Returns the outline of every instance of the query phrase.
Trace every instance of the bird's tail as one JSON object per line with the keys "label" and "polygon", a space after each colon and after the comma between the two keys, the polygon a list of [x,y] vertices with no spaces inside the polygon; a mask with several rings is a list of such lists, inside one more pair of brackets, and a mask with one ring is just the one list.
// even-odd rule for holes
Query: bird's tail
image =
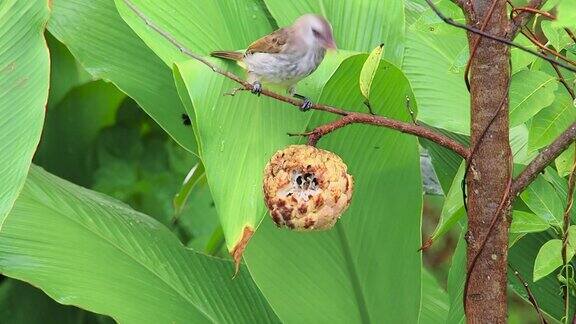
{"label": "bird's tail", "polygon": [[244,54],[240,52],[226,51],[215,51],[210,53],[211,56],[224,59],[236,61],[242,61]]}

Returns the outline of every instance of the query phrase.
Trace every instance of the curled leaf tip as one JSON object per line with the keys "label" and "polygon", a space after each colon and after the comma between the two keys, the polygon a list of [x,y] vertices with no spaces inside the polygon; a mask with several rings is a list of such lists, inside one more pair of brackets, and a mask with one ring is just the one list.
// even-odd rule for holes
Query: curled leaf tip
{"label": "curled leaf tip", "polygon": [[234,274],[232,278],[234,279],[238,275],[242,258],[243,253],[248,243],[254,232],[254,230],[249,226],[245,226],[242,236],[239,242],[238,241],[231,252],[231,255],[234,261],[235,266],[235,270]]}

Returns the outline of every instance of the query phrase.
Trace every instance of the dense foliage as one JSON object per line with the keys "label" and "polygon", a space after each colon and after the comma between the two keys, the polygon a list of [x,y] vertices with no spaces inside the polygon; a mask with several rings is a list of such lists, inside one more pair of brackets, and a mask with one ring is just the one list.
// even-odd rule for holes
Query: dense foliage
{"label": "dense foliage", "polygon": [[[335,118],[319,111],[302,112],[283,102],[245,92],[224,96],[237,85],[184,54],[150,27],[122,0],[4,0],[0,2],[0,144],[0,272],[7,277],[0,284],[0,322],[13,323],[55,322],[64,323],[117,321],[123,323],[273,322],[458,323],[464,321],[462,298],[465,276],[465,214],[461,186],[464,169],[461,157],[435,144],[394,130],[353,124],[323,138],[318,146],[341,156],[356,181],[352,205],[331,231],[301,233],[276,228],[267,215],[262,194],[262,173],[267,160],[278,150],[305,140],[286,133],[301,133]],[[193,52],[205,56],[214,50],[240,50],[260,37],[310,11],[324,14],[332,23],[339,51],[328,55],[318,70],[300,84],[300,91],[315,101],[365,113],[367,99],[376,114],[411,122],[407,99],[419,122],[466,143],[469,133],[469,95],[462,78],[469,53],[465,32],[444,24],[422,0],[388,1],[367,0],[333,1],[297,0],[131,0],[141,12]],[[524,192],[514,206],[511,234],[510,264],[528,282],[543,311],[559,321],[565,314],[560,288],[564,282],[575,291],[574,278],[559,277],[563,213],[575,150],[574,143]],[[512,49],[512,80],[510,92],[511,144],[517,171],[576,119],[576,105],[548,63],[518,49]],[[444,194],[438,225],[429,235],[432,242],[441,242],[445,234],[458,237],[448,273],[434,271],[436,278],[423,264],[421,252],[423,199],[420,152],[427,148]],[[562,30],[576,25],[567,13],[576,12],[576,4],[563,0],[558,21],[541,21],[541,31],[555,49],[576,61],[576,45]],[[246,228],[256,229],[243,254],[242,266],[233,280],[234,263],[229,255],[242,240]],[[462,22],[462,10],[447,0],[437,3],[444,13]],[[524,285],[511,273],[509,282],[515,294],[527,300]],[[243,76],[239,66],[210,58],[213,64]],[[576,74],[562,71],[568,84],[574,89]],[[534,48],[521,34],[515,41]],[[373,71],[372,77],[362,76],[363,69]],[[42,289],[49,298],[22,281]],[[570,215],[576,220],[576,207]]]}

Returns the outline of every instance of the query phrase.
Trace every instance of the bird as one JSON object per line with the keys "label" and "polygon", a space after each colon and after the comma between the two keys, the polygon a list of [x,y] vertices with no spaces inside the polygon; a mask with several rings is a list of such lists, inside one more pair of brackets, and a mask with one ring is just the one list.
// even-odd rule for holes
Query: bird
{"label": "bird", "polygon": [[255,41],[249,45],[245,52],[231,51],[213,51],[210,56],[239,62],[247,71],[247,80],[252,86],[252,93],[260,96],[262,89],[262,83],[278,85],[286,88],[288,93],[294,97],[303,100],[300,110],[305,111],[309,110],[313,105],[309,99],[297,93],[296,88],[297,83],[314,72],[323,60],[327,50],[336,50],[337,48],[334,38],[331,24],[322,16],[314,14],[305,14],[296,19],[294,23],[290,26],[279,29]]}

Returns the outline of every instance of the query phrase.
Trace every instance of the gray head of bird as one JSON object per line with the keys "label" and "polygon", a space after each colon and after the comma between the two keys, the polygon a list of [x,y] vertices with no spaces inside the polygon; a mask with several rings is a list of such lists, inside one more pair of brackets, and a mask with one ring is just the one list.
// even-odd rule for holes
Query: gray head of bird
{"label": "gray head of bird", "polygon": [[322,48],[335,50],[337,47],[333,36],[331,24],[326,19],[321,16],[313,14],[307,14],[298,18],[293,25],[294,30],[308,46],[314,46]]}

